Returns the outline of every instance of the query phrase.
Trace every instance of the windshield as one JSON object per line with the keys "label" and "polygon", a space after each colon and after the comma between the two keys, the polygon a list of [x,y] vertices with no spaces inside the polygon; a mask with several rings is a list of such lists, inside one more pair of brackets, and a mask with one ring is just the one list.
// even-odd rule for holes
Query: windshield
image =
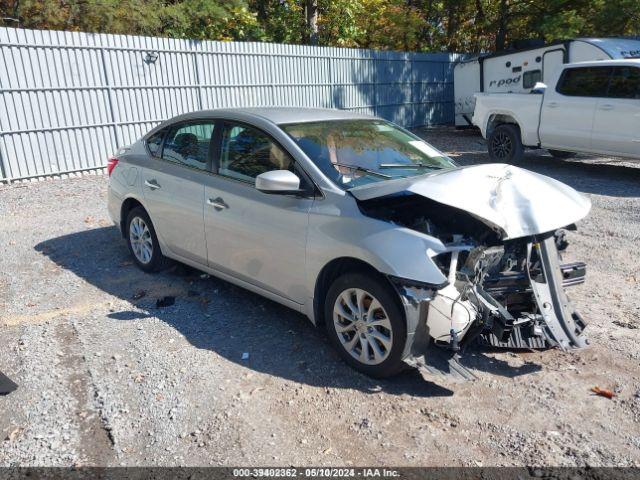
{"label": "windshield", "polygon": [[420,175],[439,169],[456,167],[454,163],[446,156],[416,136],[388,122],[381,120],[338,120],[284,125],[280,126],[298,145],[319,168],[322,172],[341,188],[346,189],[365,184],[396,178]]}

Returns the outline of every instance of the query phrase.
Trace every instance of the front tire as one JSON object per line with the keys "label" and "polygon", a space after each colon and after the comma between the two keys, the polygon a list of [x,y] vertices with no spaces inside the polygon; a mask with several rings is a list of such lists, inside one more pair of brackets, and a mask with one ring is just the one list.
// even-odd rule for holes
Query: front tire
{"label": "front tire", "polygon": [[395,291],[381,279],[360,273],[348,273],[335,280],[329,290],[325,300],[324,312],[325,324],[330,341],[344,360],[355,369],[371,377],[382,378],[394,375],[403,368],[402,355],[406,340],[406,322]]}
{"label": "front tire", "polygon": [[502,124],[493,129],[488,139],[488,151],[490,159],[495,162],[516,164],[521,162],[524,156],[524,148],[522,144],[520,133],[518,126],[513,124]]}
{"label": "front tire", "polygon": [[168,259],[162,254],[154,227],[149,216],[144,208],[140,207],[136,207],[129,212],[126,223],[126,235],[128,247],[134,261],[139,268],[146,272],[156,272],[165,268],[168,264]]}

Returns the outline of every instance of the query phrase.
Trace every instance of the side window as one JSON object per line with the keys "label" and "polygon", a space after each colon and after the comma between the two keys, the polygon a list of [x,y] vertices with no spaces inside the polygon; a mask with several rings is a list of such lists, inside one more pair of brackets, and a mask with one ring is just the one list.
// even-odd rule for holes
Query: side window
{"label": "side window", "polygon": [[162,153],[162,158],[166,160],[203,170],[207,169],[210,143],[214,128],[214,122],[200,122],[196,123],[180,124],[169,128]]}
{"label": "side window", "polygon": [[161,130],[153,135],[147,139],[147,146],[151,154],[158,157],[160,156],[160,152],[162,145],[162,141],[166,130]]}
{"label": "side window", "polygon": [[273,170],[288,170],[294,172],[294,161],[290,156],[271,140],[269,136],[259,130],[246,126],[241,125],[225,124],[222,139],[222,147],[218,174],[253,183],[255,177],[262,173]]}
{"label": "side window", "polygon": [[557,92],[569,96],[596,97],[605,97],[611,71],[611,67],[581,67],[579,68],[572,68],[565,70],[560,79],[557,88]]}
{"label": "side window", "polygon": [[613,98],[640,99],[640,68],[632,67],[614,67],[607,96]]}
{"label": "side window", "polygon": [[533,88],[537,82],[541,81],[542,77],[542,72],[539,69],[535,70],[531,70],[523,73],[523,88],[528,89]]}

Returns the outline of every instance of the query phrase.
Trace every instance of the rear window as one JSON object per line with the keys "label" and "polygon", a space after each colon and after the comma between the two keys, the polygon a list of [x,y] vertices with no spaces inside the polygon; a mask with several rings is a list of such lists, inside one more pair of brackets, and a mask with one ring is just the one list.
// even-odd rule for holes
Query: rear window
{"label": "rear window", "polygon": [[615,98],[640,99],[640,68],[630,67],[614,67],[609,86],[608,97]]}
{"label": "rear window", "polygon": [[148,138],[146,143],[150,153],[154,156],[159,157],[161,152],[162,142],[164,136],[165,130],[161,130]]}
{"label": "rear window", "polygon": [[571,96],[594,97],[606,97],[607,89],[612,68],[610,67],[581,67],[566,69],[563,73],[557,87],[557,92],[564,95]]}
{"label": "rear window", "polygon": [[214,128],[214,123],[210,121],[204,121],[185,124],[180,124],[171,127],[168,132],[162,154],[163,159],[194,168],[203,170],[207,169],[209,148]]}

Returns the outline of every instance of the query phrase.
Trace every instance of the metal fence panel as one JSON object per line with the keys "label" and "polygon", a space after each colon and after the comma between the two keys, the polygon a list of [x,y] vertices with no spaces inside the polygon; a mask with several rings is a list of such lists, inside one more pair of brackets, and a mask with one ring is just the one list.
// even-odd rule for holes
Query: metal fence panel
{"label": "metal fence panel", "polygon": [[409,127],[453,122],[453,92],[452,65],[458,56],[451,54],[426,54],[257,43],[198,41],[148,37],[0,28],[0,182],[103,168],[107,157],[119,147],[133,142],[161,121],[179,114],[200,109],[248,106],[302,106],[346,109],[380,116]]}

